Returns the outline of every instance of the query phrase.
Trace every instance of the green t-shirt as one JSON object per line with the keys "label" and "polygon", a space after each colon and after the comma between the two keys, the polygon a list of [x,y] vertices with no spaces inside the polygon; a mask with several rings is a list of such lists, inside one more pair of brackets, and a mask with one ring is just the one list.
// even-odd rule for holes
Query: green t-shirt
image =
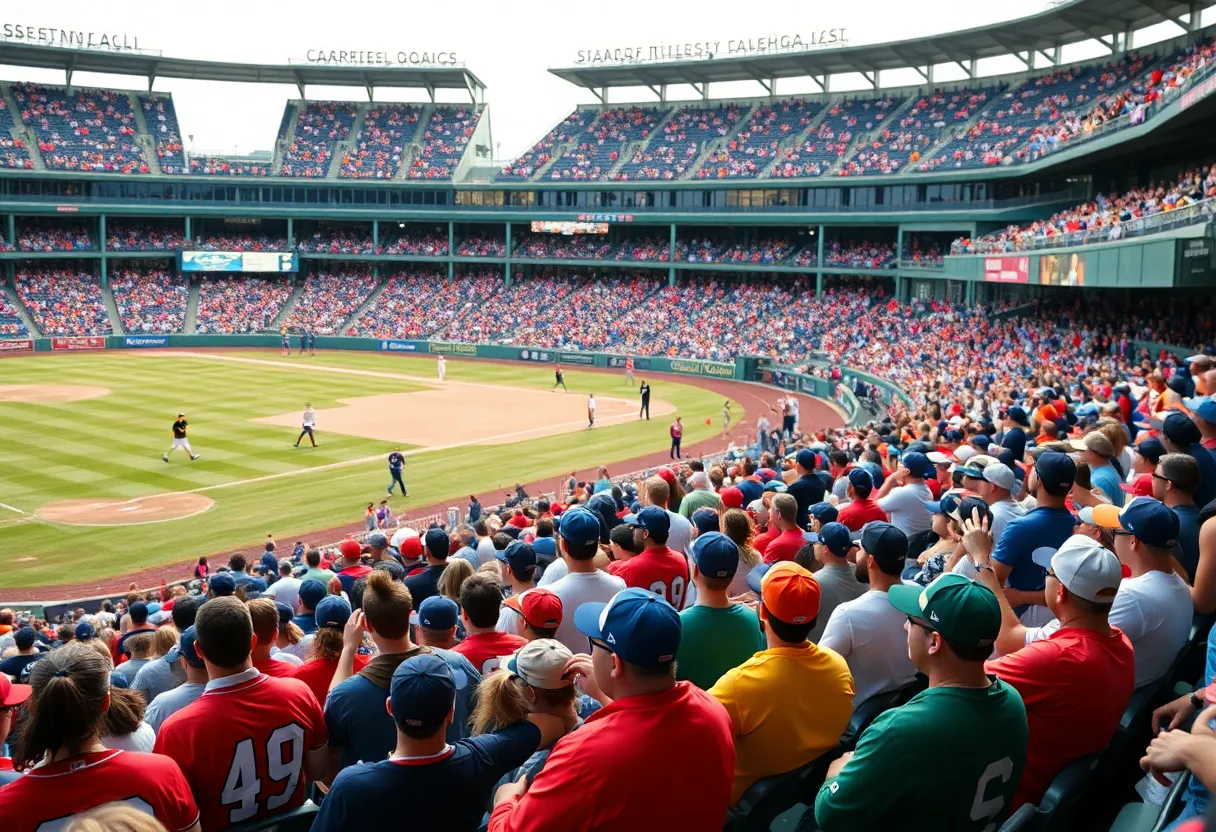
{"label": "green t-shirt", "polygon": [[318,568],[314,569],[310,568],[307,572],[301,579],[301,581],[316,580],[328,587],[328,582],[336,575],[332,571],[325,569]]}
{"label": "green t-shirt", "polygon": [[875,720],[859,740],[855,755],[834,778],[829,778],[819,790],[815,804],[815,819],[823,832],[864,829],[937,832],[941,830],[983,830],[1008,813],[1023,770],[1028,737],[1025,707],[1017,690],[995,678],[986,690],[936,686],[919,694],[902,707],[886,711]]}
{"label": "green t-shirt", "polygon": [[737,667],[766,646],[756,612],[740,603],[725,609],[696,605],[681,612],[681,637],[677,660],[677,679],[691,682],[703,690],[709,690],[727,670]]}
{"label": "green t-shirt", "polygon": [[718,494],[711,490],[702,490],[698,489],[687,492],[681,501],[678,513],[686,518],[691,519],[693,513],[702,508],[712,508],[717,509],[721,507],[721,499]]}

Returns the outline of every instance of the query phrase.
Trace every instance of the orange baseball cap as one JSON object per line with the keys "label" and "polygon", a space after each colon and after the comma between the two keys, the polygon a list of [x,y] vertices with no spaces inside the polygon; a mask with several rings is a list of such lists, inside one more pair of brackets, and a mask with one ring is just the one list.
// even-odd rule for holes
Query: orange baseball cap
{"label": "orange baseball cap", "polygon": [[818,582],[811,572],[793,561],[784,561],[774,565],[765,573],[761,582],[761,596],[765,607],[776,619],[789,624],[803,624],[812,620],[819,614],[821,602],[821,590]]}

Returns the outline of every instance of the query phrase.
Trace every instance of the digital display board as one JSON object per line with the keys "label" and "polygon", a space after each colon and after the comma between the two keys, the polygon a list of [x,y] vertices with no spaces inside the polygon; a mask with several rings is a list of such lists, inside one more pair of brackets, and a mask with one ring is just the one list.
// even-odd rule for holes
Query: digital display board
{"label": "digital display board", "polygon": [[555,233],[568,235],[585,234],[607,234],[609,229],[608,223],[602,222],[556,221],[532,221],[531,226],[532,232]]}
{"label": "digital display board", "polygon": [[248,252],[192,251],[187,250],[180,253],[179,268],[181,272],[245,272],[268,273],[289,273],[298,271],[298,255],[293,252]]}

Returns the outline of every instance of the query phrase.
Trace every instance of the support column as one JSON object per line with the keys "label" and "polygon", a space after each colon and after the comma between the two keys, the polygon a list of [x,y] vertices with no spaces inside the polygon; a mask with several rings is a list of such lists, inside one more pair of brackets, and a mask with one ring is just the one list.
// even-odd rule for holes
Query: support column
{"label": "support column", "polygon": [[287,220],[287,233],[286,235],[290,246],[294,246],[294,238],[293,221],[290,217]]}
{"label": "support column", "polygon": [[965,287],[965,301],[966,305],[973,305],[975,301],[975,289],[976,283],[972,280],[967,280]]}
{"label": "support column", "polygon": [[902,259],[903,249],[902,245],[903,233],[902,226],[897,226],[897,238],[896,255],[897,269],[899,264]]}
{"label": "support column", "polygon": [[107,265],[107,259],[104,254],[99,258],[100,262],[100,283],[102,290],[108,287]]}
{"label": "support column", "polygon": [[448,221],[448,246],[449,250],[448,257],[448,277],[449,281],[454,281],[454,268],[455,264],[453,259],[456,255],[454,243],[454,221]]}
{"label": "support column", "polygon": [[192,238],[191,219],[188,215],[184,219],[184,232],[186,237],[188,241],[192,241],[193,237]]}
{"label": "support column", "polygon": [[512,248],[512,226],[509,221],[506,225],[505,235],[506,255],[504,270],[504,280],[507,287],[511,286],[511,270]]}
{"label": "support column", "polygon": [[816,273],[816,298],[821,298],[823,293],[823,274],[821,271]]}
{"label": "support column", "polygon": [[372,229],[373,235],[373,248],[374,250],[379,248],[379,220],[374,220]]}
{"label": "support column", "polygon": [[676,258],[677,236],[676,226],[674,223],[670,225],[669,242],[669,262],[673,265],[669,266],[668,275],[668,285],[675,288],[677,281],[674,265]]}
{"label": "support column", "polygon": [[102,213],[99,217],[98,225],[99,243],[98,247],[100,252],[104,253],[107,249],[106,240],[106,216]]}
{"label": "support column", "polygon": [[7,226],[6,228],[7,240],[10,245],[15,248],[16,243],[15,234],[15,216],[10,213],[7,217]]}
{"label": "support column", "polygon": [[903,303],[907,302],[904,295],[905,282],[902,277],[896,274],[894,279],[895,283],[895,296],[898,302]]}

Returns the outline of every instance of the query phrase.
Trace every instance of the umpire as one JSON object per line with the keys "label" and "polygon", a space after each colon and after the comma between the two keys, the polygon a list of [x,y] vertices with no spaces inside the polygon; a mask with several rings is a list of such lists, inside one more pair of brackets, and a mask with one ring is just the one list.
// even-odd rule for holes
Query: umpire
{"label": "umpire", "polygon": [[641,404],[639,414],[639,420],[645,415],[645,419],[650,420],[650,388],[647,382],[643,380],[640,387]]}

